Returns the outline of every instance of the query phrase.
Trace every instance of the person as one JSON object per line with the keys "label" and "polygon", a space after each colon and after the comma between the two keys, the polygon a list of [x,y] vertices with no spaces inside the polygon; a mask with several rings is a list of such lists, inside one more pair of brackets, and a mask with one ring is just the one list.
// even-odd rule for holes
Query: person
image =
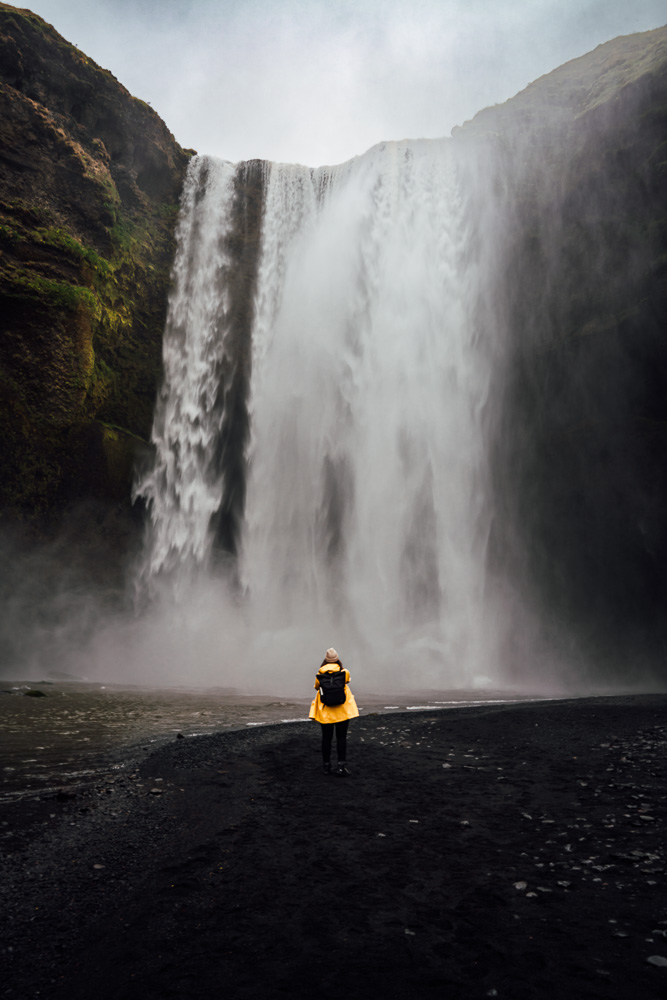
{"label": "person", "polygon": [[350,674],[343,666],[336,651],[333,647],[328,649],[317,674],[345,670],[345,701],[337,705],[325,705],[321,695],[319,675],[315,677],[315,688],[317,693],[311,704],[309,717],[322,725],[322,741],[321,745],[324,774],[331,775],[331,753],[334,731],[336,735],[337,765],[335,775],[346,778],[349,774],[346,764],[346,742],[349,720],[359,716],[359,713],[354,696],[349,688]]}

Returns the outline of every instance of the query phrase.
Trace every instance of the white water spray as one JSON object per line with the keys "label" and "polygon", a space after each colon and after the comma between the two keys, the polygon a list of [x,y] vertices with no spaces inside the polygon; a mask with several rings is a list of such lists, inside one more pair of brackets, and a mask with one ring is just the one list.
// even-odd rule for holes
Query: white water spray
{"label": "white water spray", "polygon": [[206,566],[210,552],[210,521],[220,505],[223,478],[212,459],[222,422],[221,382],[229,365],[228,276],[230,261],[224,240],[230,225],[235,168],[230,163],[197,158],[187,173],[177,233],[178,248],[173,270],[168,315],[163,344],[164,382],[158,399],[152,435],[156,456],[154,465],[135,487],[135,496],[145,496],[150,514],[150,531],[139,581],[154,595],[156,583],[166,577],[173,583],[177,597],[183,597],[194,572]]}
{"label": "white water spray", "polygon": [[485,277],[478,261],[451,141],[387,143],[336,169],[272,165],[267,176],[252,345],[252,378],[249,403],[250,433],[245,519],[236,571],[242,595],[234,602],[225,588],[216,589],[207,569],[213,541],[209,523],[223,493],[220,473],[212,472],[211,455],[221,420],[218,386],[232,360],[227,355],[225,234],[232,223],[232,166],[200,157],[189,169],[179,230],[179,248],[165,340],[165,380],[155,419],[156,465],[137,489],[149,502],[152,527],[141,579],[150,586],[159,578],[195,581],[208,609],[208,628],[231,655],[229,682],[260,688],[267,668],[315,657],[331,643],[364,669],[366,688],[380,681],[394,688],[477,686],[499,681],[497,620],[487,582],[486,551],[491,519],[484,426],[493,351],[476,315]]}

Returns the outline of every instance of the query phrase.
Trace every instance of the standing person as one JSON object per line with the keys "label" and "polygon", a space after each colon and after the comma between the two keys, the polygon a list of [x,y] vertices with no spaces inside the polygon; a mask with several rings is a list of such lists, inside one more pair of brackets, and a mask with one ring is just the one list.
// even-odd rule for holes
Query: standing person
{"label": "standing person", "polygon": [[331,749],[335,729],[338,766],[335,775],[342,777],[350,775],[346,765],[346,741],[348,725],[351,718],[358,717],[359,713],[354,696],[349,688],[350,674],[343,666],[334,648],[329,647],[316,677],[314,686],[317,692],[310,708],[309,717],[322,725],[322,754],[324,774],[331,774]]}

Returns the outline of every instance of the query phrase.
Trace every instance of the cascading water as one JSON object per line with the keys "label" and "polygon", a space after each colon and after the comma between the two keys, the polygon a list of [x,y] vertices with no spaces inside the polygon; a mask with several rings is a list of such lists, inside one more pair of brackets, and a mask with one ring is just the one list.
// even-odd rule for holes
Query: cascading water
{"label": "cascading water", "polygon": [[177,234],[178,243],[163,346],[164,382],[158,399],[152,437],[156,452],[155,463],[135,488],[135,493],[145,497],[150,513],[150,534],[140,575],[141,584],[150,588],[165,575],[173,580],[178,594],[188,583],[194,570],[206,565],[210,552],[210,523],[222,500],[222,475],[214,459],[224,414],[224,394],[220,390],[232,362],[228,353],[229,334],[227,282],[230,260],[225,244],[233,197],[234,166],[199,158],[187,175]]}
{"label": "cascading water", "polygon": [[277,164],[265,166],[262,232],[255,293],[244,521],[233,573],[235,586],[216,588],[208,564],[216,542],[211,522],[223,496],[225,471],[215,443],[225,418],[223,384],[236,363],[229,349],[228,294],[234,271],[226,247],[234,220],[233,166],[203,157],[191,163],[184,194],[165,342],[165,379],[155,419],[156,464],[136,489],[147,499],[152,523],[140,579],[146,589],[165,579],[174,582],[181,604],[194,586],[216,591],[208,625],[235,663],[232,681],[260,687],[268,663],[280,666],[315,657],[331,643],[362,665],[370,686],[382,675],[389,687],[466,687],[499,681],[496,621],[487,584],[486,551],[491,520],[484,430],[494,348],[478,317],[485,277],[451,140],[387,143],[340,167],[315,169]]}

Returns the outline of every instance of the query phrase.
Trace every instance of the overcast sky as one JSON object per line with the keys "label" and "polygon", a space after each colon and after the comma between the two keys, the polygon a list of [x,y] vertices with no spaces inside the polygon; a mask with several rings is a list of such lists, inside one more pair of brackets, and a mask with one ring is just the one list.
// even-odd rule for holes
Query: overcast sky
{"label": "overcast sky", "polygon": [[317,165],[340,162],[382,140],[445,135],[485,106],[506,100],[538,77],[614,37],[660,26],[667,21],[666,0],[34,0],[27,5],[103,67],[110,70],[133,94],[152,104],[182,145],[234,161],[256,157]]}

